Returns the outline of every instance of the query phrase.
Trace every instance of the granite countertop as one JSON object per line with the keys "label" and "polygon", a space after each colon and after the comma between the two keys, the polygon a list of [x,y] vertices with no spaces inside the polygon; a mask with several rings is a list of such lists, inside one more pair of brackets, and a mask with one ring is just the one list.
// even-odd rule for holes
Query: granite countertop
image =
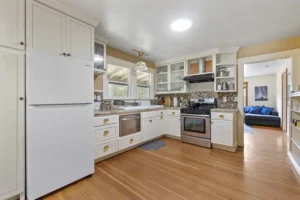
{"label": "granite countertop", "polygon": [[230,113],[234,112],[238,112],[240,110],[236,109],[232,109],[220,108],[215,108],[210,110],[213,112],[232,112]]}
{"label": "granite countertop", "polygon": [[164,107],[160,108],[151,108],[145,109],[129,110],[114,109],[107,111],[94,111],[94,116],[96,117],[100,116],[115,115],[133,114],[149,111],[167,110],[179,110],[183,107]]}

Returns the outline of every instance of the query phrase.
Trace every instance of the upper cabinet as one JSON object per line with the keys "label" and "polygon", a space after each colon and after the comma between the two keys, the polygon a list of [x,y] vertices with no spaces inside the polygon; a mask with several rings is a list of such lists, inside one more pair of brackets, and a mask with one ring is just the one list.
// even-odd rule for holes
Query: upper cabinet
{"label": "upper cabinet", "polygon": [[179,61],[179,62],[158,66],[156,69],[156,92],[157,94],[176,93],[182,93],[187,92],[186,82],[183,79],[186,73],[186,67],[185,61]]}
{"label": "upper cabinet", "polygon": [[94,29],[93,27],[78,20],[41,4],[36,2],[33,2],[27,11],[31,13],[32,23],[29,23],[27,28],[28,32],[28,47],[34,49],[60,54],[64,56],[69,56],[89,61],[93,61],[94,41]]}
{"label": "upper cabinet", "polygon": [[3,46],[12,48],[16,49],[25,50],[25,0],[0,0],[0,22],[1,26],[0,33],[0,45]]}

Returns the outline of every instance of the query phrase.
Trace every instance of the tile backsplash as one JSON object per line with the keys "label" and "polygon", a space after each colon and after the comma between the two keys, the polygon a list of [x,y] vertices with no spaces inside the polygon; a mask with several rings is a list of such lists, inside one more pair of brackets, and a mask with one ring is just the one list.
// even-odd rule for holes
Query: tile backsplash
{"label": "tile backsplash", "polygon": [[[189,93],[179,94],[159,95],[156,95],[154,101],[152,101],[152,104],[158,104],[160,98],[166,96],[170,96],[172,101],[174,97],[177,97],[179,100],[182,96],[183,97],[183,101],[185,105],[187,105],[189,100],[189,99],[206,98],[217,98],[218,105],[218,109],[219,108],[236,109],[238,105],[238,102],[234,101],[235,97],[237,97],[237,93],[224,93],[206,92],[193,92]],[[226,102],[223,101],[224,97],[226,97]]]}

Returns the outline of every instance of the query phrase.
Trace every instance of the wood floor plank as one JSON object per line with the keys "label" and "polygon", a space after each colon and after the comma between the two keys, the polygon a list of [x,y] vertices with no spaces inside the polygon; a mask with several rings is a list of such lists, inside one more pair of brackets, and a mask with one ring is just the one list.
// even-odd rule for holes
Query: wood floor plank
{"label": "wood floor plank", "polygon": [[45,200],[201,200],[271,200],[275,199],[282,200],[300,200],[300,179],[296,172],[293,168],[287,156],[288,143],[286,134],[276,129],[269,129],[256,127],[253,134],[245,134],[245,148],[239,148],[237,153],[232,153],[214,149],[208,149],[199,147],[168,138],[161,139],[166,142],[166,146],[154,151],[145,151],[137,148],[96,164],[95,167],[95,174],[91,177],[82,180],[64,188],[46,197]]}

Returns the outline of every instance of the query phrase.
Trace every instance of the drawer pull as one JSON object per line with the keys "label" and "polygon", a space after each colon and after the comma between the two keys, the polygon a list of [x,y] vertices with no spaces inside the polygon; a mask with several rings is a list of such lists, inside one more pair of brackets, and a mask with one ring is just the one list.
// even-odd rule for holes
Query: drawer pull
{"label": "drawer pull", "polygon": [[175,112],[172,112],[172,115],[175,115]]}
{"label": "drawer pull", "polygon": [[163,119],[163,116],[161,116],[160,119]]}
{"label": "drawer pull", "polygon": [[109,121],[109,119],[105,119],[103,120],[104,124],[107,124]]}
{"label": "drawer pull", "polygon": [[160,113],[163,114],[163,112]]}
{"label": "drawer pull", "polygon": [[134,139],[130,139],[130,143],[131,145],[134,141]]}
{"label": "drawer pull", "polygon": [[106,132],[105,130],[103,135],[106,136],[110,133],[109,132],[107,129]]}
{"label": "drawer pull", "polygon": [[224,115],[219,115],[219,118],[223,119],[224,117]]}
{"label": "drawer pull", "polygon": [[152,123],[152,120],[149,120],[149,123]]}
{"label": "drawer pull", "polygon": [[109,150],[109,146],[107,145],[103,148],[104,152],[107,152]]}

